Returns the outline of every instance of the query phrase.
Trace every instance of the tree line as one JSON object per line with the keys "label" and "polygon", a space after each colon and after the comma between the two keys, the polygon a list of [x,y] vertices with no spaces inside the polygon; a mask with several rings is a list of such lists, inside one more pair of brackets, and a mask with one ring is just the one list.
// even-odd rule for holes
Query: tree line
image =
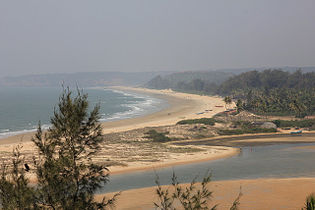
{"label": "tree line", "polygon": [[303,117],[307,115],[313,115],[315,112],[315,72],[303,73],[300,69],[293,73],[285,72],[281,70],[266,70],[262,72],[253,71],[244,73],[231,78],[225,82],[218,88],[217,93],[224,96],[229,95],[236,101],[237,108],[246,110],[261,114],[290,115],[295,115],[298,117]]}
{"label": "tree line", "polygon": [[236,102],[238,110],[246,110],[260,114],[293,115],[300,117],[315,114],[315,72],[310,72],[304,73],[300,70],[293,72],[287,72],[280,69],[270,69],[262,71],[253,71],[245,72],[235,76],[228,75],[228,74],[208,73],[208,77],[205,76],[196,78],[191,77],[184,81],[184,77],[176,80],[171,77],[156,77],[147,84],[147,87],[158,89],[170,88],[178,91],[203,94],[227,96],[231,97]]}

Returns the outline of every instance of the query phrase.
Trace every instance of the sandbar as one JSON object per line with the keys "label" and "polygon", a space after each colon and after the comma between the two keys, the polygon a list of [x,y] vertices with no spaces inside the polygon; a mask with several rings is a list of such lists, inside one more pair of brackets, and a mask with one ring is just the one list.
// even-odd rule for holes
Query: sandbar
{"label": "sandbar", "polygon": [[[234,200],[238,196],[241,187],[242,194],[240,201],[240,209],[245,210],[260,210],[273,209],[282,210],[280,209],[292,210],[301,209],[304,205],[306,197],[311,193],[315,191],[315,178],[283,178],[279,179],[272,178],[268,179],[239,180],[219,181],[212,181],[209,186],[210,191],[213,191],[213,198],[211,204],[219,204],[218,209],[222,210],[230,208]],[[139,210],[154,209],[153,203],[158,201],[155,191],[156,187],[148,187],[150,188],[145,188],[123,191],[118,198],[115,210],[131,210],[135,209]],[[107,198],[113,195],[114,193],[105,194]],[[101,199],[104,195],[97,195],[96,198]],[[169,185],[164,187],[167,188],[172,189]],[[184,186],[188,186],[186,183]]]}

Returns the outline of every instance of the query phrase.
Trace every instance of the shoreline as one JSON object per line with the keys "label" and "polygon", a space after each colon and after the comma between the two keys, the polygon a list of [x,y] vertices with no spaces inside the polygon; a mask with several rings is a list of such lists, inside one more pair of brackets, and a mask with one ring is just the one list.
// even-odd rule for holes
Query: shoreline
{"label": "shoreline", "polygon": [[[134,129],[155,126],[160,126],[176,124],[179,120],[206,117],[211,117],[215,114],[224,110],[224,107],[214,107],[224,105],[222,98],[174,92],[170,90],[153,90],[140,88],[120,87],[110,87],[113,89],[136,92],[167,100],[170,106],[160,111],[139,117],[102,123],[104,134],[133,130]],[[179,153],[173,153],[169,152],[167,156],[162,157],[159,161],[135,161],[127,162],[129,166],[109,166],[110,174],[121,174],[135,171],[150,170],[156,168],[160,168],[172,166],[213,160],[230,157],[237,154],[239,150],[236,145],[216,145],[212,143],[205,147],[203,151]],[[32,154],[34,151],[34,145],[30,140],[34,134],[33,132],[5,138],[0,140],[0,151],[7,152],[11,152],[14,147],[21,143],[23,147],[24,152]],[[257,145],[257,138],[259,135],[249,135],[246,134],[238,136],[222,136],[205,139],[180,141],[187,147],[187,143],[196,144],[205,140],[209,142],[226,138],[229,140],[236,138],[234,142],[240,145],[244,142],[252,142]],[[272,138],[268,139],[259,139],[265,142],[277,142],[282,139],[277,136],[277,134],[273,134]],[[99,155],[98,159],[111,158],[111,155],[107,156],[104,152],[105,156]],[[203,112],[207,109],[211,109],[211,112]],[[199,144],[197,148],[203,148]],[[201,112],[204,114],[197,114]],[[179,142],[172,142],[178,144]]]}
{"label": "shoreline", "polygon": [[[179,121],[185,119],[190,119],[206,117],[211,117],[216,114],[225,110],[224,106],[224,102],[222,98],[214,96],[202,96],[194,94],[183,93],[177,92],[170,90],[157,90],[142,88],[138,88],[117,86],[113,86],[112,89],[135,92],[136,93],[144,94],[167,101],[169,106],[162,110],[147,115],[141,116],[134,118],[124,119],[116,121],[106,122],[102,123],[104,134],[108,133],[126,131],[139,128],[148,127],[170,125],[175,124]],[[211,108],[213,110],[209,112],[204,111]],[[223,107],[214,107],[217,105]]]}
{"label": "shoreline", "polygon": [[[133,118],[101,123],[104,135],[119,132],[132,130],[138,128],[142,128],[156,126],[172,125],[183,119],[188,119],[204,117],[211,117],[215,114],[224,110],[224,103],[221,97],[201,96],[192,94],[180,93],[169,90],[153,90],[140,88],[120,87],[111,87],[111,89],[144,94],[164,100],[169,104],[165,109],[146,115]],[[212,147],[206,146],[200,151],[179,153],[165,152],[166,156],[162,157],[158,162],[152,161],[142,161],[128,162],[128,167],[117,166],[109,167],[111,174],[118,174],[142,170],[150,170],[153,168],[158,168],[190,163],[212,160],[233,156],[239,152],[239,149],[230,147]],[[36,132],[29,132],[1,139],[0,140],[0,151],[8,154],[20,143],[23,147],[21,152],[30,155],[34,153],[34,144],[30,141]],[[99,154],[98,159],[106,158],[111,159],[111,156],[106,156],[106,150],[103,156]],[[210,108],[214,111],[209,112],[205,112],[205,110]],[[199,146],[193,148],[203,148]],[[196,114],[202,112],[204,114]],[[218,105],[221,107],[214,107]]]}
{"label": "shoreline", "polygon": [[[206,117],[211,117],[215,114],[224,110],[224,107],[213,107],[213,111],[209,113],[205,113],[201,115],[196,114],[204,111],[210,106],[214,106],[214,104],[222,106],[225,105],[221,97],[201,96],[192,94],[176,92],[169,90],[157,90],[142,88],[138,88],[118,86],[111,86],[110,89],[144,94],[161,99],[167,102],[170,105],[159,111],[141,116],[136,116],[138,117],[105,122],[101,122],[103,129],[103,134],[109,134],[107,133],[126,131],[133,129],[146,127],[167,125],[174,124],[182,119]],[[36,131],[32,131],[16,135],[0,138],[0,145],[24,142],[29,142],[34,135]]]}

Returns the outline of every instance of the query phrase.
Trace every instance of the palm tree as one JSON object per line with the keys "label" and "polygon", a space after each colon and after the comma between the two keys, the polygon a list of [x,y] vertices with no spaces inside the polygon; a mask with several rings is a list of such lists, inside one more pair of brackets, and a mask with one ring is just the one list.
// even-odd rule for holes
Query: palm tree
{"label": "palm tree", "polygon": [[231,104],[232,102],[232,100],[230,96],[226,96],[223,101],[225,102],[225,107],[227,111],[227,106]]}

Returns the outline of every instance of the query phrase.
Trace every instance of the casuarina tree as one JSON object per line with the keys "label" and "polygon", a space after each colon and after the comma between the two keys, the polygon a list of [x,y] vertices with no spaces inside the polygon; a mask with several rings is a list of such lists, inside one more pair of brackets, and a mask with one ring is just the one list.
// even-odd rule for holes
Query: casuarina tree
{"label": "casuarina tree", "polygon": [[[74,97],[72,92],[67,87],[60,96],[58,104],[51,119],[51,126],[47,131],[43,132],[39,123],[37,132],[35,136],[32,140],[35,144],[38,150],[38,155],[34,157],[34,169],[37,179],[36,187],[29,187],[32,192],[30,200],[33,206],[29,208],[54,209],[104,209],[115,201],[116,196],[109,200],[104,199],[100,202],[96,202],[94,198],[96,191],[104,185],[108,180],[108,170],[105,165],[97,164],[92,161],[94,155],[99,151],[101,142],[103,142],[102,131],[99,121],[99,106],[95,106],[89,113],[87,95],[78,90]],[[13,173],[3,174],[3,180],[7,180]]]}

